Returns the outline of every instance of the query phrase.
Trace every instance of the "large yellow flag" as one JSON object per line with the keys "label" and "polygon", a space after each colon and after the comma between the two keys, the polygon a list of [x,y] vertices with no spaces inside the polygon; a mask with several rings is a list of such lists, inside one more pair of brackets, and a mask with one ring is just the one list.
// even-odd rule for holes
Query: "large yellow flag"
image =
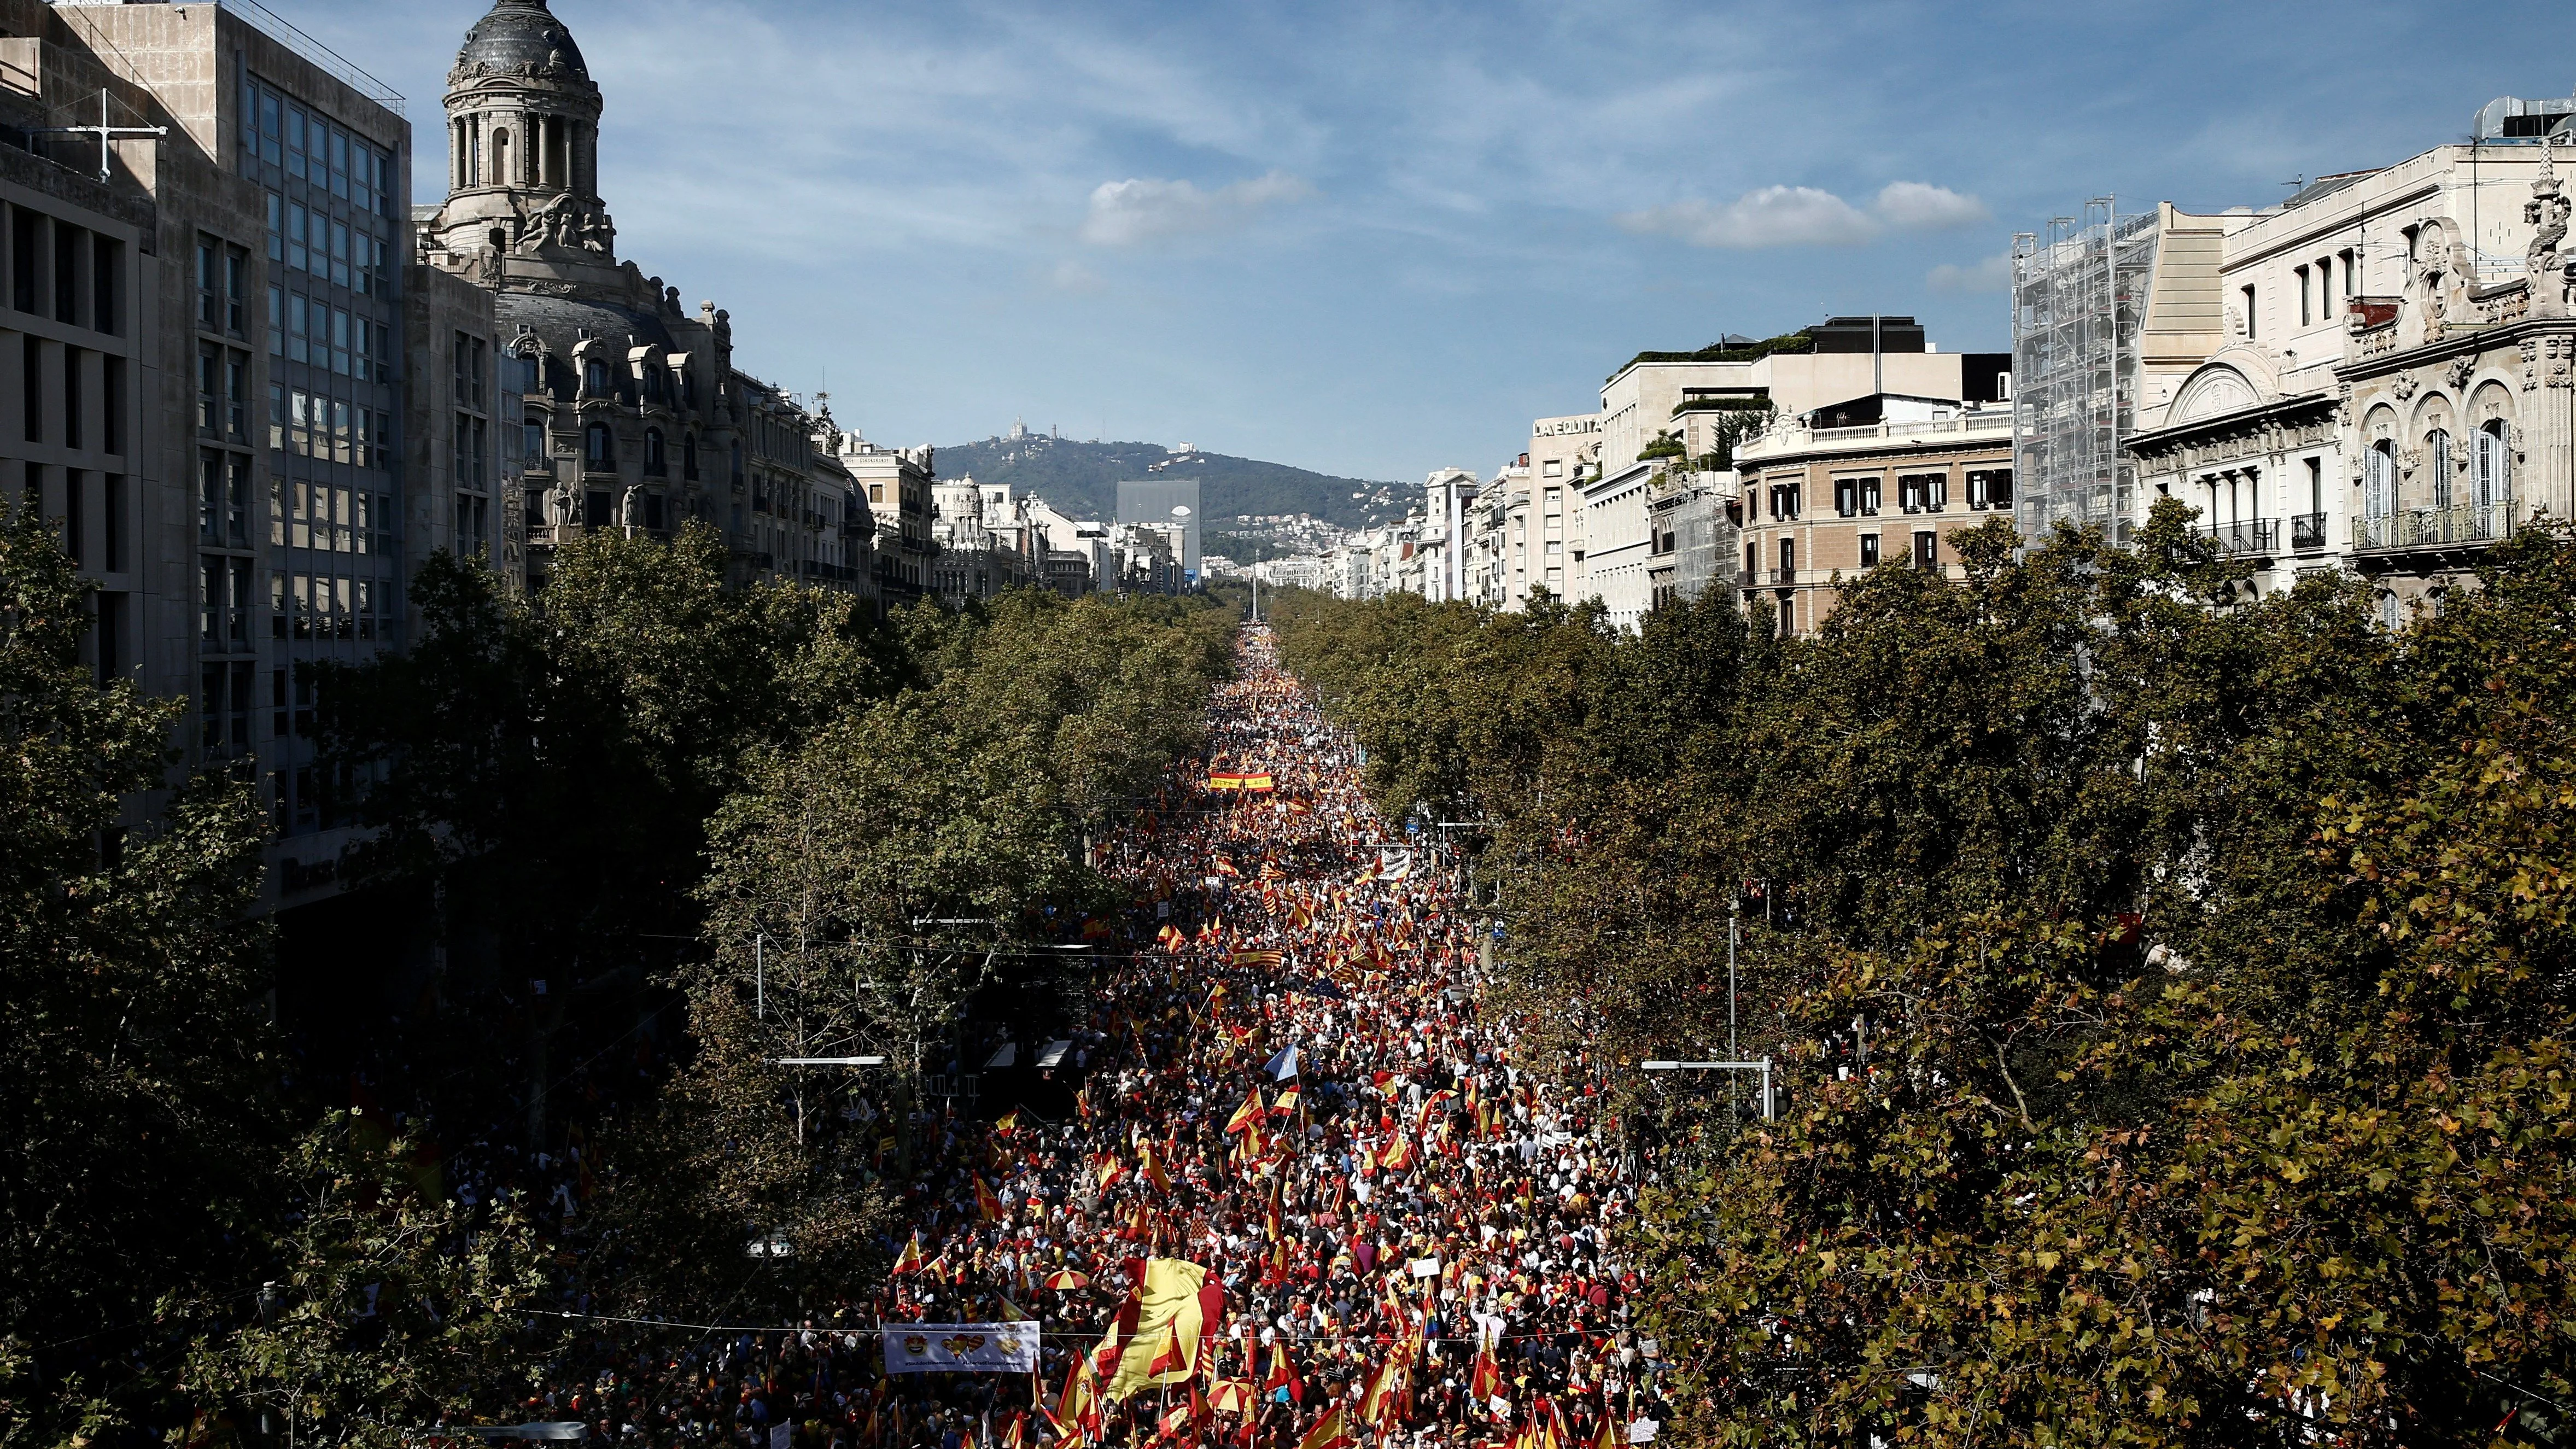
{"label": "large yellow flag", "polygon": [[1202,1337],[1218,1328],[1223,1312],[1223,1289],[1206,1284],[1206,1268],[1183,1260],[1156,1258],[1147,1261],[1145,1277],[1138,1295],[1135,1327],[1127,1334],[1118,1366],[1104,1393],[1109,1400],[1121,1401],[1138,1391],[1154,1385],[1186,1382],[1196,1371]]}

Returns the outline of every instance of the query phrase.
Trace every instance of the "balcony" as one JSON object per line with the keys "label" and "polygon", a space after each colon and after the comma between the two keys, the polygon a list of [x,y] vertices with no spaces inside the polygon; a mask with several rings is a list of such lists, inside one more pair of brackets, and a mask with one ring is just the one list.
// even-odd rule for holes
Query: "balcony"
{"label": "balcony", "polygon": [[2352,520],[2353,548],[2362,553],[2483,546],[2508,536],[2511,530],[2510,503],[2405,510],[2378,517],[2358,517]]}
{"label": "balcony", "polygon": [[1769,570],[1770,582],[1776,585],[1794,585],[1797,581],[1797,569],[1791,565]]}
{"label": "balcony", "polygon": [[2240,519],[2196,527],[2195,532],[2216,542],[2221,552],[2238,556],[2267,556],[2277,551],[2281,531],[2279,519]]}

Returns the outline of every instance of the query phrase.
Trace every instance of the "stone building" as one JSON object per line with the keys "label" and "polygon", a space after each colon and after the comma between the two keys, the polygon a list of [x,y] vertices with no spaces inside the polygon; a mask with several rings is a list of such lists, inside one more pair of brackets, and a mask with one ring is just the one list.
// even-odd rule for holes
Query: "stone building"
{"label": "stone building", "polygon": [[[1997,517],[2013,517],[2013,418],[2009,408],[1913,398],[1870,398],[1786,418],[1736,451],[1741,505],[1739,589],[1747,605],[1767,598],[1783,634],[1810,634],[1831,612],[1845,583],[1863,571],[1889,563],[1953,572],[1959,564],[1950,535]],[[1832,426],[1830,419],[1868,413],[1873,420]]]}
{"label": "stone building", "polygon": [[616,229],[598,187],[597,145],[604,100],[573,37],[543,0],[498,0],[467,34],[447,80],[448,197],[419,216],[423,263],[492,292],[504,350],[527,370],[523,426],[530,450],[517,488],[504,490],[505,532],[525,539],[527,580],[541,583],[549,550],[559,542],[600,529],[665,537],[690,519],[710,524],[727,540],[734,579],[795,578],[865,593],[879,578],[874,560],[849,557],[863,533],[844,532],[856,497],[847,465],[833,458],[829,429],[795,398],[735,367],[730,315],[707,301],[690,311],[677,290],[616,255]]}
{"label": "stone building", "polygon": [[[345,845],[351,782],[326,779],[315,759],[310,664],[360,661],[410,638],[409,580],[434,549],[506,549],[508,536],[491,501],[510,440],[508,375],[490,366],[497,340],[488,297],[426,286],[406,259],[410,135],[400,96],[289,28],[244,10],[208,4],[58,5],[0,0],[0,275],[9,276],[0,369],[8,372],[0,474],[64,528],[65,543],[98,589],[91,647],[100,673],[189,703],[182,763],[235,770],[255,785],[275,824],[265,906],[294,907],[328,896]],[[451,396],[452,358],[484,358],[480,401]],[[62,128],[106,124],[107,137]]]}

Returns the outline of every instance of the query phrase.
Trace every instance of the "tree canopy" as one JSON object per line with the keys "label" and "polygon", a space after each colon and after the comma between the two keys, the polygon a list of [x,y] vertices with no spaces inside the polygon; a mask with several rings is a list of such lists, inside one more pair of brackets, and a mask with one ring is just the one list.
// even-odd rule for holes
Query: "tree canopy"
{"label": "tree canopy", "polygon": [[[1694,1437],[1716,1442],[2126,1444],[2559,1442],[2571,1399],[2569,977],[2565,874],[2576,538],[2541,528],[2500,546],[2401,630],[2375,628],[2365,581],[2323,576],[2262,600],[2165,505],[2127,551],[2068,530],[2024,551],[2000,522],[1963,536],[1964,578],[1888,565],[1853,579],[1822,629],[1793,639],[1721,596],[1654,612],[1634,635],[1553,603],[1508,616],[1400,599],[1354,604],[1283,594],[1275,608],[1289,656],[1359,730],[1381,806],[1466,811],[1481,821],[1508,986],[1555,1013],[1623,1099],[1623,1129],[1657,1181],[1631,1237],[1659,1335],[1696,1351],[1679,1365]],[[1652,1086],[1623,1063],[1724,1048],[1730,914],[1739,933],[1742,1053],[1779,1061],[1786,1109],[1770,1123],[1715,1094]]]}

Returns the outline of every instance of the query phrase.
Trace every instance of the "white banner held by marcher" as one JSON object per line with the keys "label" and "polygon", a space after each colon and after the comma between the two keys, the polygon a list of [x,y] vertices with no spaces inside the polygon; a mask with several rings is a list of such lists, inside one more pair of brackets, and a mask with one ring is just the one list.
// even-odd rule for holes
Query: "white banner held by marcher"
{"label": "white banner held by marcher", "polygon": [[1040,1329],[1035,1323],[940,1323],[884,1324],[880,1328],[886,1374],[933,1372],[993,1373],[1035,1373],[1039,1363]]}

